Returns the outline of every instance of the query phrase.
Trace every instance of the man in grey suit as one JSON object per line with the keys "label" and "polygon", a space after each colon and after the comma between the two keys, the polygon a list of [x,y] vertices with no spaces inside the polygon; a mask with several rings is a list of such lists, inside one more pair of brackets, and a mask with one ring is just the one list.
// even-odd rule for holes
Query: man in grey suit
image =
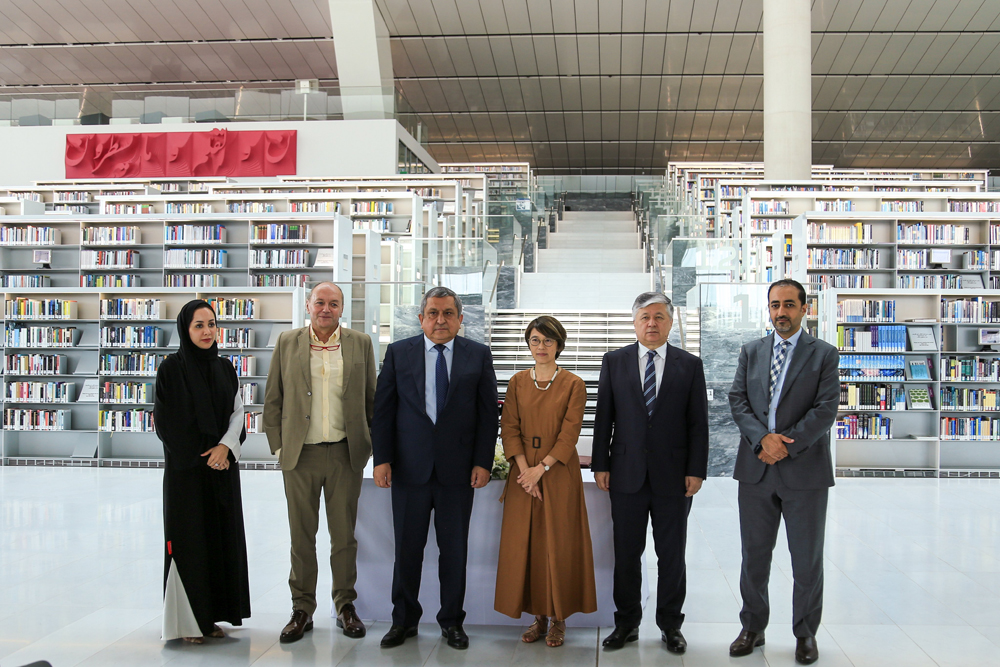
{"label": "man in grey suit", "polygon": [[819,658],[815,637],[821,620],[823,588],[823,552],[828,489],[835,484],[830,448],[830,433],[839,405],[838,352],[834,347],[811,336],[800,327],[807,308],[804,286],[793,280],[779,280],[769,287],[768,298],[770,317],[776,333],[743,346],[735,379],[729,394],[732,416],[742,434],[733,477],[739,481],[738,496],[743,557],[740,584],[743,606],[740,617],[744,629],[730,647],[731,657],[750,655],[755,646],[762,646],[769,617],[768,585],[772,555],[780,522],[784,518],[793,571],[793,632],[797,639],[795,658],[801,664],[811,664]]}

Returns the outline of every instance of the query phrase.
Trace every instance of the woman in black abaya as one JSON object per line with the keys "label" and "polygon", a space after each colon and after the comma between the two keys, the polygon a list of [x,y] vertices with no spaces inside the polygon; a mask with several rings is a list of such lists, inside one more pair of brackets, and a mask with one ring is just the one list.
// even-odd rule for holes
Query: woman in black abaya
{"label": "woman in black abaya", "polygon": [[163,640],[182,638],[200,644],[205,637],[225,637],[217,621],[239,626],[250,614],[247,557],[238,466],[241,442],[245,440],[244,409],[239,396],[239,382],[232,364],[218,355],[216,313],[206,301],[196,300],[186,303],[177,318],[180,350],[164,359],[156,375],[154,425],[165,452],[164,489],[164,520],[165,544]]}

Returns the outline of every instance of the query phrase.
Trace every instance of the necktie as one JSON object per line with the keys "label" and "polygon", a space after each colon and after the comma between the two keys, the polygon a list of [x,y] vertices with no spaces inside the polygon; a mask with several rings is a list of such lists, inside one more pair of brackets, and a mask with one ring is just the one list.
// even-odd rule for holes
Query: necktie
{"label": "necktie", "polygon": [[787,340],[782,340],[774,354],[770,371],[769,400],[773,398],[775,388],[782,371],[783,366],[785,362],[787,354],[787,349],[790,344]]}
{"label": "necktie", "polygon": [[442,413],[448,393],[449,381],[446,361],[444,355],[445,345],[437,343],[434,347],[438,354],[436,362],[435,373],[436,413],[435,423]]}
{"label": "necktie", "polygon": [[655,406],[656,390],[656,384],[654,360],[656,355],[655,351],[648,351],[643,384],[643,394],[648,416],[651,416]]}

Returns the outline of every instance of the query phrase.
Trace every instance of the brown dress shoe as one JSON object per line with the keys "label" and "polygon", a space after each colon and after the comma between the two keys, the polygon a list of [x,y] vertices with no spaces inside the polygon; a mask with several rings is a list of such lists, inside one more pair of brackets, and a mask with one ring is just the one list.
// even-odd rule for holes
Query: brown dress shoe
{"label": "brown dress shoe", "polygon": [[753,652],[754,647],[763,646],[765,642],[764,632],[756,633],[743,629],[737,639],[733,641],[730,647],[730,657],[739,657],[748,655]]}
{"label": "brown dress shoe", "polygon": [[795,654],[795,658],[798,663],[805,665],[811,664],[817,661],[818,657],[818,647],[815,637],[808,637],[804,638],[797,638],[797,644]]}
{"label": "brown dress shoe", "polygon": [[363,638],[366,634],[366,629],[364,625],[357,615],[356,610],[353,604],[349,603],[343,605],[337,617],[336,622],[337,627],[342,628],[344,635],[353,638]]}
{"label": "brown dress shoe", "polygon": [[302,610],[294,610],[288,623],[283,629],[278,640],[282,643],[289,643],[297,641],[303,637],[304,633],[313,629],[313,621],[311,616]]}

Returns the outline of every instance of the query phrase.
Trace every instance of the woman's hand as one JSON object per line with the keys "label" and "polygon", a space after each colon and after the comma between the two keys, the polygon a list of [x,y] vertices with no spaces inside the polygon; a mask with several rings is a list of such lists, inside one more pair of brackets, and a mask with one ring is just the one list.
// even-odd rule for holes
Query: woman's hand
{"label": "woman's hand", "polygon": [[544,469],[540,464],[523,470],[518,476],[517,481],[527,491],[529,486],[536,486],[544,473]]}
{"label": "woman's hand", "polygon": [[533,484],[522,487],[526,493],[542,502],[542,494],[540,484]]}
{"label": "woman's hand", "polygon": [[214,470],[226,470],[230,467],[228,457],[230,450],[225,444],[219,444],[205,452],[200,456],[207,457],[207,465]]}

